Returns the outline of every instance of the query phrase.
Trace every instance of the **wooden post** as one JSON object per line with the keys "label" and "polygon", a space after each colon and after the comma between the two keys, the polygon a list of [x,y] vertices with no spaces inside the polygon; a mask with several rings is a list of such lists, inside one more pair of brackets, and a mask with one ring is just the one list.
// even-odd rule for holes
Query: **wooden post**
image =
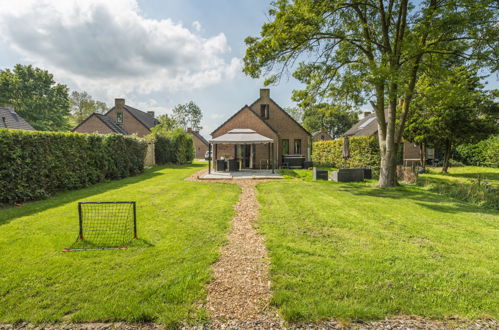
{"label": "wooden post", "polygon": [[[271,162],[271,143],[268,143],[268,162]],[[269,164],[267,163],[266,169],[270,168],[269,167]]]}
{"label": "wooden post", "polygon": [[274,168],[274,145],[272,142],[271,146],[272,152],[272,161],[271,159],[272,163],[272,173],[275,173]]}
{"label": "wooden post", "polygon": [[208,157],[208,173],[211,174],[211,161],[212,157],[211,152],[211,143],[209,143],[209,148],[208,152],[209,150]]}

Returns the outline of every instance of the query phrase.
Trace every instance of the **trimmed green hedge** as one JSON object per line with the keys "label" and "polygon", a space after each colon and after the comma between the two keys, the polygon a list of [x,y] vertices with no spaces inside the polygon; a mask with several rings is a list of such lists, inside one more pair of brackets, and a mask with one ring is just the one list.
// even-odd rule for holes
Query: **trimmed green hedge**
{"label": "trimmed green hedge", "polygon": [[194,146],[192,136],[180,129],[176,129],[165,133],[159,133],[154,135],[155,143],[155,160],[158,165],[170,163],[181,164],[191,164],[194,157]]}
{"label": "trimmed green hedge", "polygon": [[350,137],[349,142],[350,158],[345,162],[342,157],[343,143],[343,139],[313,142],[312,159],[314,166],[319,166],[340,168],[347,167],[354,168],[370,166],[376,174],[379,170],[380,154],[377,137]]}
{"label": "trimmed green hedge", "polygon": [[119,135],[80,134],[74,133],[40,132],[0,129],[0,204],[9,204],[45,198],[56,191],[82,188],[106,180],[118,179],[141,173],[144,168],[144,160],[147,144],[141,139]]}
{"label": "trimmed green hedge", "polygon": [[499,167],[499,135],[493,135],[487,139],[479,142],[475,144],[465,144],[457,146],[455,152],[455,159],[467,165],[481,166],[490,167]]}

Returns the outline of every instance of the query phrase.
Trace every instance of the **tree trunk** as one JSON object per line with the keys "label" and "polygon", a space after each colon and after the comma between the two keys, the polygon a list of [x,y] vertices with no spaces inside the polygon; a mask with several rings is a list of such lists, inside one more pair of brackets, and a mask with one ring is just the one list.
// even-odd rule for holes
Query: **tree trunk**
{"label": "tree trunk", "polygon": [[450,140],[446,140],[445,145],[445,153],[443,162],[442,173],[446,173],[448,172],[449,162],[451,150],[451,144]]}

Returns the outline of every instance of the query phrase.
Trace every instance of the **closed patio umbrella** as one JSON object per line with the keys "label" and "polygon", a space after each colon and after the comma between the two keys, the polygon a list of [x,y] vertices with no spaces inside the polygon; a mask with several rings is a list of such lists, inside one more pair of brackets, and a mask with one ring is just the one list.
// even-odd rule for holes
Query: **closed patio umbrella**
{"label": "closed patio umbrella", "polygon": [[342,156],[345,162],[345,168],[346,166],[346,162],[349,157],[350,157],[349,144],[349,140],[348,136],[345,136],[344,138],[343,145]]}

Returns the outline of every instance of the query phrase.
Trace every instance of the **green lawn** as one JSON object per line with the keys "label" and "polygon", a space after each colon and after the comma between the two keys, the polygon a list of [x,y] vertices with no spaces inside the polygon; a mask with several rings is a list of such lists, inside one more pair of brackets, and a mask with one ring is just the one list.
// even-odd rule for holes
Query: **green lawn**
{"label": "green lawn", "polygon": [[441,168],[436,168],[434,169],[430,168],[430,172],[427,174],[423,174],[422,177],[429,177],[437,179],[463,183],[467,182],[471,179],[476,179],[479,177],[483,180],[487,180],[490,184],[494,186],[499,187],[499,168],[482,167],[474,166],[466,166],[464,167],[453,167],[448,169],[448,173],[446,174],[441,173]]}
{"label": "green lawn", "polygon": [[[188,182],[183,179],[201,168],[201,164],[182,167],[159,168],[151,170],[140,176],[94,186],[87,189],[62,193],[48,200],[31,203],[24,206],[0,210],[0,323],[26,321],[34,323],[64,321],[116,321],[121,320],[135,322],[149,321],[158,322],[171,326],[184,322],[201,323],[207,314],[198,305],[205,297],[205,287],[211,276],[210,266],[217,258],[220,245],[225,241],[233,211],[240,189],[232,184]],[[78,229],[77,201],[111,200],[137,200],[137,208],[139,240],[126,250],[71,252],[62,253],[62,249],[70,246],[76,238]]]}
{"label": "green lawn", "polygon": [[[416,185],[384,190],[374,188],[373,183],[343,184],[328,182],[315,182],[293,179],[269,182],[258,185],[258,196],[262,206],[258,228],[265,238],[272,262],[271,271],[274,304],[278,307],[282,316],[288,321],[315,320],[328,318],[351,319],[377,319],[392,315],[418,315],[438,318],[456,316],[467,318],[499,317],[499,211],[481,208],[430,192]],[[298,169],[297,177],[308,177]]]}
{"label": "green lawn", "polygon": [[425,187],[425,189],[475,204],[476,205],[499,210],[499,168],[493,168],[470,166],[464,167],[454,167],[449,169],[447,174],[441,173],[441,169],[430,169],[430,173],[419,175],[418,184]]}

